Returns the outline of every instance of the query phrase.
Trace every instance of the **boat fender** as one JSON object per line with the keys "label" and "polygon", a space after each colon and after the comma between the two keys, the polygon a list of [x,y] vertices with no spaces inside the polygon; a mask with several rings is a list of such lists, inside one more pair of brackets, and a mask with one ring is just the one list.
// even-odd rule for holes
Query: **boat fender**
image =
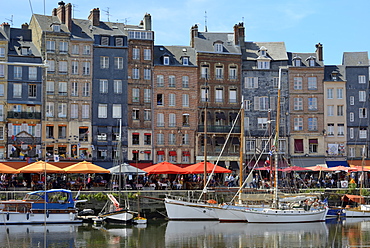
{"label": "boat fender", "polygon": [[319,203],[318,202],[314,202],[312,205],[313,208],[318,208],[319,207]]}
{"label": "boat fender", "polygon": [[9,212],[8,211],[6,214],[6,218],[9,222],[10,216]]}
{"label": "boat fender", "polygon": [[74,220],[74,216],[72,212],[69,213],[70,219],[71,221]]}
{"label": "boat fender", "polygon": [[46,213],[46,217],[49,218],[49,211],[47,209]]}
{"label": "boat fender", "polygon": [[211,199],[207,201],[207,203],[212,204],[217,204],[217,201],[216,201],[212,199]]}
{"label": "boat fender", "polygon": [[26,215],[26,219],[29,220],[30,214],[28,212]]}

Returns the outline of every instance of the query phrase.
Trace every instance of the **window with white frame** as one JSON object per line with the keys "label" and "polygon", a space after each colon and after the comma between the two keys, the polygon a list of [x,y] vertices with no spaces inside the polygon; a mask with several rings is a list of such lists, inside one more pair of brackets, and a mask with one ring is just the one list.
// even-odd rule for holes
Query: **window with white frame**
{"label": "window with white frame", "polygon": [[269,107],[269,98],[266,96],[262,96],[260,97],[254,97],[254,110],[267,111]]}
{"label": "window with white frame", "polygon": [[309,61],[309,65],[310,67],[315,66],[315,59],[314,58],[310,58]]}
{"label": "window with white frame", "polygon": [[46,84],[46,94],[49,95],[53,95],[54,93],[54,82],[52,81],[47,81]]}
{"label": "window with white frame", "polygon": [[169,86],[167,87],[176,87],[176,85],[175,76],[171,75],[172,76],[169,76],[168,80],[169,78]]}
{"label": "window with white frame", "polygon": [[0,64],[0,77],[4,77],[5,75],[5,65],[4,64]]}
{"label": "window with white frame", "polygon": [[293,58],[293,60],[294,66],[298,67],[301,66],[301,59],[299,58]]}
{"label": "window with white frame", "polygon": [[176,114],[172,113],[170,113],[169,116],[169,127],[176,127]]}
{"label": "window with white frame", "polygon": [[350,122],[354,122],[354,113],[352,112],[351,111],[349,116]]}
{"label": "window with white frame", "polygon": [[114,93],[117,94],[122,94],[122,80],[114,80]]}
{"label": "window with white frame", "polygon": [[172,94],[167,95],[169,96],[169,106],[176,106],[176,95],[171,93]]}
{"label": "window with white frame", "polygon": [[55,41],[49,40],[47,40],[46,43],[46,49],[48,53],[54,53],[55,51]]}
{"label": "window with white frame", "polygon": [[59,61],[59,73],[62,74],[67,74],[68,70],[68,65],[67,61]]}
{"label": "window with white frame", "polygon": [[123,57],[115,57],[114,60],[114,65],[115,69],[123,69]]}
{"label": "window with white frame", "polygon": [[359,108],[359,118],[367,118],[367,108]]}
{"label": "window with white frame", "polygon": [[169,133],[168,138],[168,144],[171,145],[176,145],[176,134],[173,133]]}
{"label": "window with white frame", "polygon": [[78,104],[71,104],[71,112],[70,117],[73,118],[78,118]]}
{"label": "window with white frame", "polygon": [[187,76],[182,76],[182,88],[189,88],[189,77]]}
{"label": "window with white frame", "polygon": [[151,69],[145,68],[144,71],[144,80],[150,80],[151,78]]}
{"label": "window with white frame", "polygon": [[76,55],[79,54],[79,45],[78,44],[74,44],[72,45],[72,49],[71,53]]}
{"label": "window with white frame", "polygon": [[72,82],[71,92],[71,96],[78,96],[78,83],[76,82]]}
{"label": "window with white frame", "polygon": [[100,79],[99,84],[99,92],[102,93],[108,93],[108,80],[104,79]]}
{"label": "window with white frame", "polygon": [[5,57],[5,47],[0,47],[0,57]]}
{"label": "window with white frame", "polygon": [[355,148],[354,147],[350,147],[349,150],[349,157],[355,157]]}
{"label": "window with white frame", "polygon": [[328,105],[327,108],[327,115],[330,116],[334,116],[334,105]]}
{"label": "window with white frame", "polygon": [[151,60],[151,49],[144,49],[144,60]]}
{"label": "window with white frame", "polygon": [[315,77],[308,77],[308,89],[311,90],[316,90],[317,88],[317,78]]}
{"label": "window with white frame", "polygon": [[350,128],[349,131],[350,135],[350,139],[354,139],[354,128]]}
{"label": "window with white frame", "polygon": [[223,102],[223,88],[216,88],[215,91],[215,102]]}
{"label": "window with white frame", "polygon": [[89,118],[90,114],[89,116],[90,110],[90,105],[88,104],[82,104],[82,113],[81,117],[84,119],[89,119],[90,117]]}
{"label": "window with white frame", "polygon": [[359,91],[359,102],[365,102],[366,100],[366,91]]}
{"label": "window with white frame", "polygon": [[29,80],[37,80],[37,67],[29,67],[29,76],[28,74]]}
{"label": "window with white frame", "polygon": [[257,118],[258,124],[258,129],[267,129],[268,119],[266,118]]}
{"label": "window with white frame", "polygon": [[59,52],[64,54],[68,52],[68,42],[60,41],[59,44]]}
{"label": "window with white frame", "polygon": [[164,104],[164,98],[163,94],[157,94],[157,106],[163,106]]}
{"label": "window with white frame", "polygon": [[135,79],[139,79],[139,68],[133,68],[132,71],[132,78]]}
{"label": "window with white frame", "polygon": [[144,102],[146,103],[150,103],[151,101],[151,89],[144,89]]}
{"label": "window with white frame", "polygon": [[216,79],[223,79],[223,66],[221,65],[217,65],[215,69],[215,73]]}
{"label": "window with white frame", "polygon": [[133,48],[132,51],[133,55],[132,53],[132,59],[137,60],[141,59],[140,58],[140,49],[138,48]]}
{"label": "window with white frame", "polygon": [[98,107],[98,118],[107,118],[107,104],[99,104]]}
{"label": "window with white frame", "polygon": [[22,84],[16,83],[14,83],[13,86],[13,97],[16,98],[21,98],[22,96]]}
{"label": "window with white frame", "polygon": [[182,94],[182,107],[189,107],[189,95],[187,94]]}
{"label": "window with white frame", "polygon": [[337,116],[343,116],[344,114],[344,106],[342,105],[337,105]]}
{"label": "window with white frame", "polygon": [[246,111],[250,111],[251,109],[250,104],[251,106],[251,101],[249,100],[244,100],[244,110]]}
{"label": "window with white frame", "polygon": [[318,129],[317,118],[313,117],[309,117],[311,118],[308,118],[308,130],[311,131],[317,131]]}
{"label": "window with white frame", "polygon": [[229,89],[229,103],[237,103],[237,89]]}
{"label": "window with white frame", "polygon": [[36,98],[37,94],[37,89],[36,84],[28,84],[28,97],[31,98]]}
{"label": "window with white frame", "polygon": [[85,75],[90,75],[90,62],[83,62],[83,70],[82,74]]}
{"label": "window with white frame", "polygon": [[206,79],[210,78],[209,77],[209,65],[201,65],[201,78]]}
{"label": "window with white frame", "polygon": [[270,61],[263,61],[261,60],[257,62],[257,65],[258,69],[270,69]]}
{"label": "window with white frame", "polygon": [[107,56],[100,56],[100,68],[103,69],[108,69],[109,67],[109,57]]}
{"label": "window with white frame", "polygon": [[190,117],[189,114],[186,113],[182,115],[182,126],[184,127],[188,127],[190,126],[189,117]]}
{"label": "window with white frame", "polygon": [[157,113],[157,127],[164,127],[164,114],[162,113]]}
{"label": "window with white frame", "polygon": [[162,133],[158,133],[157,136],[157,145],[164,145],[164,134]]}
{"label": "window with white frame", "polygon": [[75,75],[78,74],[78,63],[79,65],[78,61],[71,61],[71,73]]}
{"label": "window with white frame", "polygon": [[181,58],[182,60],[182,65],[187,65],[185,66],[189,65],[189,57],[183,57]]}
{"label": "window with white frame", "polygon": [[297,98],[294,98],[294,110],[299,111],[299,110],[303,110],[303,98],[299,97],[295,97]]}
{"label": "window with white frame", "polygon": [[22,67],[20,66],[14,66],[14,78],[17,79],[21,79],[22,77]]}
{"label": "window with white frame", "polygon": [[67,82],[59,82],[58,85],[58,95],[62,96],[66,96],[68,95],[67,88]]}
{"label": "window with white frame", "polygon": [[167,56],[163,56],[163,65],[169,65],[170,64],[170,60],[169,56],[165,55]]}
{"label": "window with white frame", "polygon": [[144,109],[144,121],[151,121],[151,110],[149,109]]}
{"label": "window with white frame", "polygon": [[276,88],[278,88],[279,84],[279,77],[273,77],[273,81],[272,84],[273,82],[273,87]]}
{"label": "window with white frame", "polygon": [[58,117],[61,118],[66,118],[67,116],[67,103],[58,103]]}
{"label": "window with white frame", "polygon": [[132,102],[139,102],[140,100],[140,89],[138,88],[132,88]]}
{"label": "window with white frame", "polygon": [[47,60],[48,68],[47,66],[47,71],[50,72],[55,72],[55,61],[53,60]]}
{"label": "window with white frame", "polygon": [[208,96],[208,88],[201,88],[201,102],[204,102],[209,101]]}
{"label": "window with white frame", "polygon": [[112,118],[120,118],[122,117],[121,104],[113,104],[112,113]]}
{"label": "window with white frame", "polygon": [[[4,113],[4,105],[0,105],[0,121],[4,121],[5,114]],[[0,139],[3,139],[3,129],[2,131],[0,126]]]}
{"label": "window with white frame", "polygon": [[255,151],[255,140],[246,140],[245,145],[246,143],[246,148],[245,146],[246,151],[251,152],[251,151]]}
{"label": "window with white frame", "polygon": [[302,131],[303,129],[303,118],[299,117],[295,118],[294,119],[294,131]]}
{"label": "window with white frame", "polygon": [[157,75],[157,87],[163,87],[164,85],[164,76],[162,75]]}
{"label": "window with white frame", "polygon": [[84,45],[83,50],[83,54],[86,55],[90,55],[91,51],[91,46],[89,45]]}
{"label": "window with white frame", "polygon": [[343,99],[343,88],[337,88],[337,99]]}
{"label": "window with white frame", "polygon": [[189,145],[190,143],[190,141],[189,134],[186,133],[182,135],[182,144],[185,145]]}
{"label": "window with white frame", "polygon": [[367,137],[367,129],[365,128],[360,128],[359,133],[359,138],[362,139],[366,139]]}
{"label": "window with white frame", "polygon": [[258,77],[246,77],[244,78],[245,82],[245,88],[258,88]]}
{"label": "window with white frame", "polygon": [[344,124],[337,124],[338,132],[338,136],[344,136]]}
{"label": "window with white frame", "polygon": [[140,110],[138,109],[133,109],[132,112],[132,120],[140,120]]}
{"label": "window with white frame", "polygon": [[315,97],[311,97],[309,98],[308,99],[308,110],[315,111],[317,110],[317,98]]}
{"label": "window with white frame", "polygon": [[366,76],[364,75],[358,75],[358,83],[363,84],[367,83],[366,82]]}
{"label": "window with white frame", "polygon": [[294,90],[301,90],[302,88],[302,77],[294,77]]}
{"label": "window with white frame", "polygon": [[5,90],[4,92],[5,88],[5,85],[2,83],[0,83],[0,96],[4,96]]}
{"label": "window with white frame", "polygon": [[235,80],[238,78],[237,74],[238,76],[237,71],[237,67],[235,66],[230,66],[229,69],[229,80]]}
{"label": "window with white frame", "polygon": [[350,105],[354,105],[355,100],[354,96],[350,96],[349,100],[350,98]]}
{"label": "window with white frame", "polygon": [[218,42],[216,43],[214,43],[214,48],[215,52],[223,52],[223,44]]}
{"label": "window with white frame", "polygon": [[83,82],[82,92],[82,96],[84,97],[88,97],[90,94],[89,95],[90,91],[90,84],[89,82],[85,82],[84,84]]}

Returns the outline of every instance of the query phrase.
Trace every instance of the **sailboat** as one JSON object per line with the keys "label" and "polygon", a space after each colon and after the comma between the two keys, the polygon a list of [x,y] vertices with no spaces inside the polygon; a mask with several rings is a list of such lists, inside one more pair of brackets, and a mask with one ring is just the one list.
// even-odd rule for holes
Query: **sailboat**
{"label": "sailboat", "polygon": [[322,206],[318,203],[310,203],[307,201],[305,201],[302,207],[294,208],[286,208],[286,205],[279,204],[278,193],[278,142],[279,138],[280,116],[280,105],[281,83],[281,67],[279,70],[278,101],[277,102],[276,129],[274,150],[275,164],[274,193],[272,207],[260,209],[246,209],[244,210],[247,221],[253,223],[292,223],[315,222],[325,221],[328,210],[328,206]]}

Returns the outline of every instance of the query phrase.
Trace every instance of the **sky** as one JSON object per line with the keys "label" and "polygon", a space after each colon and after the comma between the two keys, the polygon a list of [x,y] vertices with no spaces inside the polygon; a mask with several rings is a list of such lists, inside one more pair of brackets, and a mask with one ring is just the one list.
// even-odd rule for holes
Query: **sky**
{"label": "sky", "polygon": [[[233,25],[244,21],[246,41],[263,42],[285,42],[287,51],[300,53],[315,52],[315,44],[319,43],[323,44],[324,52],[324,64],[329,65],[337,65],[342,63],[343,52],[361,52],[370,50],[369,14],[370,0],[278,0],[235,0],[231,1],[209,0],[143,0],[137,1],[111,0],[107,1],[97,0],[77,0],[64,2],[73,4],[73,17],[86,20],[92,8],[101,8],[101,21],[121,22],[138,25],[146,12],[152,15],[152,28],[155,32],[155,45],[189,45],[190,27],[197,23],[200,31],[204,31],[206,25],[209,32],[233,32]],[[33,13],[51,15],[52,9],[58,7],[59,0],[54,1],[48,0],[2,0],[0,11],[0,23],[6,22],[13,23],[12,27],[19,28],[22,23],[29,22]]]}

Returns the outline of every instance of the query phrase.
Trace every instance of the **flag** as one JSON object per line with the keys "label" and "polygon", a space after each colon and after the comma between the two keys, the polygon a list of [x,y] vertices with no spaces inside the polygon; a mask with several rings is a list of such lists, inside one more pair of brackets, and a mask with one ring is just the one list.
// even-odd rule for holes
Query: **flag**
{"label": "flag", "polygon": [[269,155],[272,156],[273,155],[273,151],[269,151]]}
{"label": "flag", "polygon": [[11,149],[12,152],[16,151],[16,149],[13,145]]}
{"label": "flag", "polygon": [[270,165],[270,161],[268,156],[265,162],[265,165]]}
{"label": "flag", "polygon": [[55,154],[54,157],[54,162],[59,162],[59,155]]}
{"label": "flag", "polygon": [[24,159],[25,153],[24,155],[21,151],[19,154],[19,157],[22,159]]}

